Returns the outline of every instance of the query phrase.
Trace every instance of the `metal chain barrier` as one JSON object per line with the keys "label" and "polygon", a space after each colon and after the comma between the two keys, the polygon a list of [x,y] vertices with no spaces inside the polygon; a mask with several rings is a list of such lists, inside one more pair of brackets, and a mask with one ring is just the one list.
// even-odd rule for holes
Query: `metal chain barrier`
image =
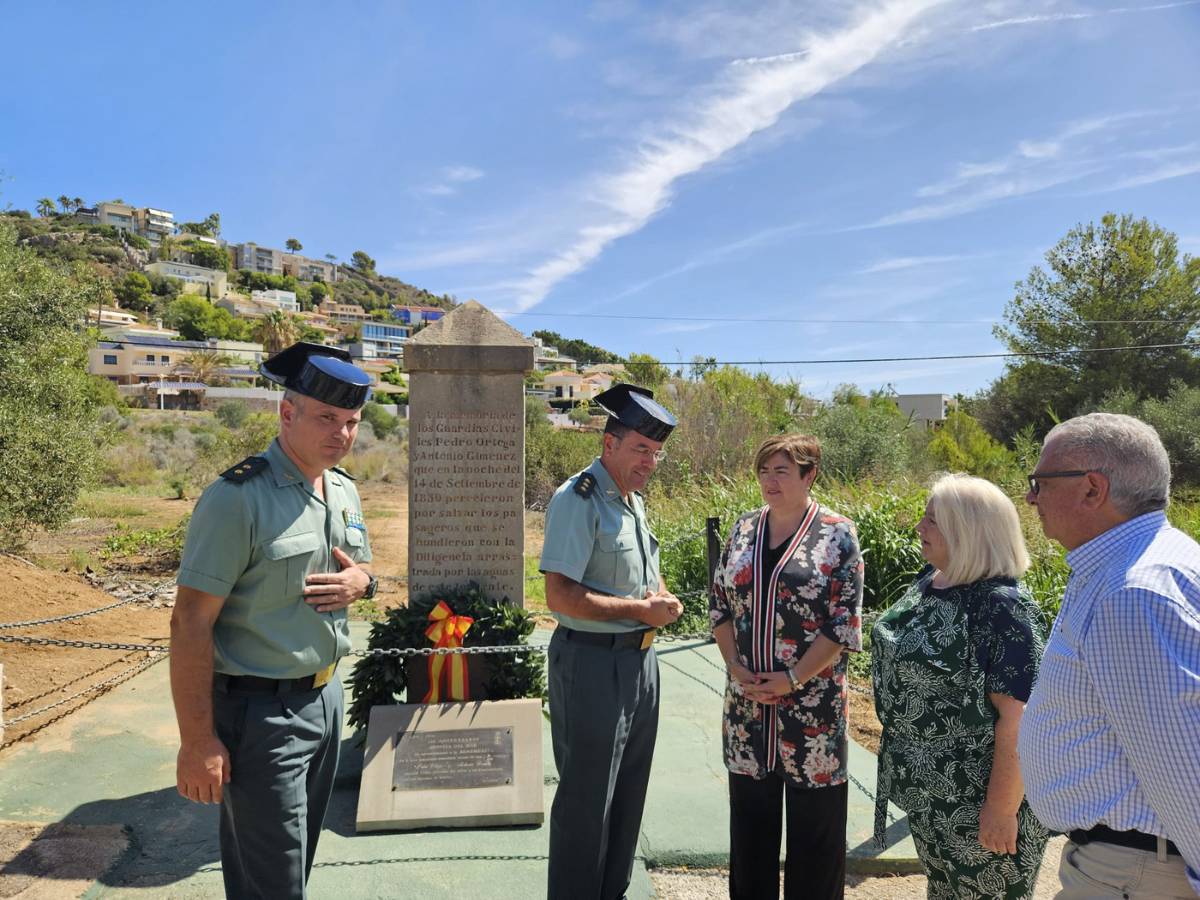
{"label": "metal chain barrier", "polygon": [[26,720],[42,715],[50,711],[68,704],[90,693],[107,689],[137,674],[161,661],[165,657],[159,656],[154,656],[103,681],[85,688],[78,692],[58,701],[12,719],[6,719],[4,725],[6,729]]}
{"label": "metal chain barrier", "polygon": [[160,645],[121,643],[111,643],[96,641],[85,641],[10,635],[0,635],[0,643],[10,643],[41,646],[58,646],[88,649],[138,651],[164,654],[168,652],[168,647]]}
{"label": "metal chain barrier", "polygon": [[174,585],[174,581],[157,586],[152,589],[105,606],[76,613],[46,618],[16,622],[0,623],[0,630],[37,626],[82,618],[97,614],[133,603],[138,600],[153,596]]}
{"label": "metal chain barrier", "polygon": [[374,656],[407,658],[455,655],[482,655],[505,654],[521,655],[530,654],[546,654],[547,648],[543,646],[530,644],[526,645],[506,645],[442,648],[433,647],[417,648],[375,648],[364,650],[353,650],[347,655],[361,657],[370,657]]}

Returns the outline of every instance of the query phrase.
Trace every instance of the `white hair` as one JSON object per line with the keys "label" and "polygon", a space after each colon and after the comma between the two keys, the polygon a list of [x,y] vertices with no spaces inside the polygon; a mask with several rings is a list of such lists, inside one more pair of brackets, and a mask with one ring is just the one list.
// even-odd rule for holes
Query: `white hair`
{"label": "white hair", "polygon": [[966,584],[990,577],[1020,578],[1030,565],[1022,533],[1018,513],[1013,503],[997,486],[982,478],[957,473],[942,476],[933,484],[928,501],[938,529],[946,540],[950,561],[942,573],[950,584]]}
{"label": "white hair", "polygon": [[1148,424],[1132,416],[1108,413],[1092,413],[1070,419],[1057,425],[1045,436],[1044,447],[1053,442],[1056,449],[1073,465],[1102,473],[1109,479],[1109,498],[1119,512],[1131,518],[1168,507],[1171,475],[1169,458],[1156,430]]}

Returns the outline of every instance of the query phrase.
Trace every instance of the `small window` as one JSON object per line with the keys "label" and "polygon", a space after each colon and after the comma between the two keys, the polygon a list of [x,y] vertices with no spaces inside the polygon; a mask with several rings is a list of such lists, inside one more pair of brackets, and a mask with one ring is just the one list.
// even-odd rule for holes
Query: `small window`
{"label": "small window", "polygon": [[117,365],[118,359],[115,354],[104,354],[103,359],[103,365]]}
{"label": "small window", "polygon": [[151,353],[146,355],[145,360],[147,363],[152,364],[155,362],[155,355]]}
{"label": "small window", "polygon": [[165,355],[160,355],[160,362],[163,364],[169,364],[170,360],[169,356]]}

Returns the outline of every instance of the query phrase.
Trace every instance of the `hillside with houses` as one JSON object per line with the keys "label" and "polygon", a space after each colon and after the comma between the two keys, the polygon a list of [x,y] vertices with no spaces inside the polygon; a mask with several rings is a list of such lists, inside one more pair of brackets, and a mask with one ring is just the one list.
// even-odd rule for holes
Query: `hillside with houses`
{"label": "hillside with houses", "polygon": [[[114,200],[91,204],[64,196],[40,201],[36,213],[7,209],[2,216],[16,228],[18,241],[43,257],[71,268],[89,294],[86,324],[97,338],[88,355],[88,373],[111,382],[130,405],[161,409],[210,409],[229,398],[243,401],[251,408],[274,408],[279,396],[258,374],[258,364],[281,348],[301,339],[343,348],[372,377],[377,401],[402,413],[408,397],[403,365],[404,345],[410,337],[458,305],[454,297],[438,295],[376,271],[376,261],[364,250],[355,251],[349,261],[304,255],[301,241],[289,237],[282,249],[250,241],[234,242],[223,237],[217,212],[197,221],[179,221],[171,210]],[[536,369],[528,378],[528,394],[546,402],[557,425],[576,428],[587,416],[567,417],[568,410],[588,403],[622,371],[615,355],[581,342],[567,342],[601,361],[587,368],[535,333]]]}

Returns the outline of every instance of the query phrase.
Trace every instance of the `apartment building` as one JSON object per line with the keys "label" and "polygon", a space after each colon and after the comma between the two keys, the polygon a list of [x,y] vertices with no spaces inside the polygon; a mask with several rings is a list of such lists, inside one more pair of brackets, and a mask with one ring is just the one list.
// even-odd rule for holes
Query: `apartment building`
{"label": "apartment building", "polygon": [[338,267],[326,261],[312,259],[298,254],[282,253],[282,263],[284,274],[292,276],[303,282],[321,281],[330,284],[336,283],[338,276]]}
{"label": "apartment building", "polygon": [[923,424],[927,427],[936,427],[945,420],[950,412],[957,409],[959,403],[954,397],[943,394],[900,394],[893,399],[901,412],[910,417],[915,422]]}
{"label": "apartment building", "polygon": [[258,245],[252,242],[246,242],[241,244],[229,244],[228,247],[234,267],[276,276],[288,275],[305,282],[320,281],[330,284],[336,283],[339,267],[329,262]]}
{"label": "apartment building", "polygon": [[153,243],[159,243],[164,236],[171,235],[175,229],[174,215],[169,211],[146,207],[134,210],[134,220],[136,232]]}
{"label": "apartment building", "polygon": [[88,373],[106,378],[119,385],[133,385],[154,382],[174,376],[189,354],[199,351],[226,353],[237,361],[237,365],[223,370],[222,374],[234,381],[253,384],[258,377],[257,368],[263,357],[263,348],[261,344],[210,339],[206,341],[183,341],[154,337],[127,336],[117,340],[102,340],[89,352]]}
{"label": "apartment building", "polygon": [[102,225],[108,225],[123,231],[136,232],[136,221],[135,216],[136,208],[128,204],[113,201],[100,203],[95,207],[96,217],[96,223]]}
{"label": "apartment building", "polygon": [[152,262],[144,267],[144,271],[184,281],[184,291],[209,296],[214,302],[228,294],[228,275],[223,271],[171,260]]}
{"label": "apartment building", "polygon": [[373,321],[363,323],[361,331],[361,342],[372,347],[376,358],[393,359],[399,359],[403,357],[403,347],[410,335],[410,329],[405,326]]}
{"label": "apartment building", "polygon": [[560,370],[575,371],[577,367],[577,361],[573,358],[560,354],[558,348],[547,344],[540,338],[533,337],[534,347],[534,365],[536,370],[545,372]]}
{"label": "apartment building", "polygon": [[85,224],[109,225],[120,230],[139,235],[154,243],[159,243],[163,236],[172,234],[175,228],[174,217],[170,211],[147,207],[141,208],[121,202],[109,201],[97,204],[94,208],[81,208],[74,213],[74,219]]}
{"label": "apartment building", "polygon": [[264,291],[252,291],[251,296],[252,300],[273,305],[278,308],[291,313],[298,313],[300,309],[296,293],[291,291],[273,289]]}
{"label": "apartment building", "polygon": [[411,306],[393,305],[391,309],[393,317],[405,325],[414,326],[431,323],[443,317],[447,311],[441,308],[425,306]]}
{"label": "apartment building", "polygon": [[252,242],[248,242],[240,244],[230,244],[227,248],[231,255],[234,268],[243,269],[270,275],[280,276],[284,275],[283,260],[284,252],[272,248],[262,247]]}
{"label": "apartment building", "polygon": [[599,394],[603,389],[599,386],[601,382],[593,376],[586,379],[576,372],[565,370],[558,370],[545,375],[544,384],[546,389],[552,391],[554,399],[590,400]]}
{"label": "apartment building", "polygon": [[366,322],[370,319],[369,314],[360,306],[356,304],[344,304],[336,302],[331,297],[320,303],[316,308],[322,314],[333,322],[341,324],[354,324]]}

